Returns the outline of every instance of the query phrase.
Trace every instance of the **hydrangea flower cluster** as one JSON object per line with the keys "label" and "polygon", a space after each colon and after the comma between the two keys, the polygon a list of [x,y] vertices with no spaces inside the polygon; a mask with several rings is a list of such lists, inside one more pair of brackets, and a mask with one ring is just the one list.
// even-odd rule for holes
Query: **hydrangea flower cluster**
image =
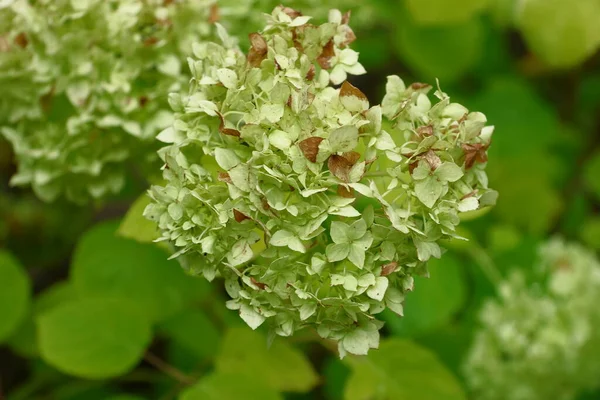
{"label": "hydrangea flower cluster", "polygon": [[540,400],[545,399],[568,400],[576,398],[578,392],[599,387],[600,361],[596,350],[600,345],[600,308],[600,263],[592,252],[576,244],[568,244],[558,239],[554,239],[539,249],[539,283],[529,286],[521,273],[515,273],[499,288],[500,299],[487,302],[481,312],[482,327],[476,336],[465,367],[466,376],[476,398],[484,400]]}
{"label": "hydrangea flower cluster", "polygon": [[[459,213],[492,204],[496,193],[488,189],[484,168],[492,127],[486,127],[486,117],[452,102],[439,90],[435,93],[439,101],[433,106],[427,94],[432,87],[420,83],[406,87],[399,77],[390,76],[382,105],[371,106],[365,95],[345,79],[365,72],[350,44],[356,37],[348,24],[350,16],[333,9],[326,24],[313,25],[310,18],[288,8],[275,7],[262,32],[250,34],[251,48],[245,56],[221,29],[221,43],[198,43],[189,62],[193,77],[188,95],[171,94],[170,102],[175,112],[175,123],[159,135],[159,139],[170,144],[159,151],[164,163],[165,185],[151,187],[152,202],[145,210],[146,217],[156,221],[162,233],[161,239],[174,245],[176,256],[188,271],[211,280],[222,276],[231,299],[228,303],[253,330],[267,321],[272,333],[286,337],[305,327],[315,328],[321,337],[339,341],[340,353],[364,354],[378,346],[381,323],[373,316],[388,307],[402,316],[404,294],[413,289],[413,275],[426,273],[426,260],[441,256],[439,239],[454,237]],[[392,129],[383,129],[384,115]]]}
{"label": "hydrangea flower cluster", "polygon": [[68,199],[79,202],[116,192],[123,186],[127,160],[135,159],[137,168],[152,160],[158,162],[154,140],[156,134],[172,123],[172,113],[168,104],[166,93],[180,90],[189,80],[189,74],[182,63],[195,41],[213,37],[213,22],[219,15],[214,1],[117,0],[7,0],[0,3],[0,84],[3,94],[0,100],[0,125],[3,133],[14,146],[19,168],[11,183],[18,185],[32,185],[37,195],[45,200],[52,200],[64,194]]}
{"label": "hydrangea flower cluster", "polygon": [[[135,168],[152,169],[146,165],[156,160],[153,138],[172,121],[172,114],[164,93],[176,92],[186,85],[190,77],[182,62],[191,51],[192,42],[215,39],[214,22],[222,18],[237,31],[263,17],[256,10],[256,0],[206,0],[41,0],[7,0],[0,3],[0,85],[3,95],[0,101],[0,131],[13,145],[18,161],[19,170],[12,180],[13,185],[31,185],[40,198],[49,201],[63,195],[72,201],[81,202],[118,192],[123,185],[128,161],[135,160]],[[298,1],[301,5],[312,4],[314,0]]]}

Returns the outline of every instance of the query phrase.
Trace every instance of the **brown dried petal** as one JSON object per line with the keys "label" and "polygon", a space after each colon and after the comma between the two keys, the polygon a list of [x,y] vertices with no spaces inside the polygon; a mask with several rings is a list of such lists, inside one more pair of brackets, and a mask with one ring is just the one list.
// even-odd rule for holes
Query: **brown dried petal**
{"label": "brown dried petal", "polygon": [[347,27],[344,41],[340,44],[344,47],[348,46],[349,45],[356,40],[356,36],[353,31],[350,27]]}
{"label": "brown dried petal", "polygon": [[143,41],[143,45],[147,47],[154,45],[157,43],[158,43],[158,38],[154,36],[152,36],[147,38]]}
{"label": "brown dried petal", "polygon": [[219,9],[217,4],[216,3],[212,5],[210,9],[209,22],[212,23],[219,21],[220,17]]}
{"label": "brown dried petal", "polygon": [[369,106],[369,101],[365,94],[347,81],[344,81],[341,87],[339,92],[340,100],[346,109],[352,112],[353,111],[355,112],[367,110]]}
{"label": "brown dried petal", "polygon": [[483,163],[487,162],[488,159],[486,151],[490,144],[474,143],[476,144],[463,144],[462,148],[465,154],[465,169],[471,169],[476,162]]}
{"label": "brown dried petal", "polygon": [[315,164],[319,149],[320,144],[324,139],[323,137],[311,137],[304,140],[298,143],[299,148],[307,159]]}
{"label": "brown dried petal", "polygon": [[148,102],[149,100],[147,96],[141,96],[138,100],[140,107],[144,107]]}
{"label": "brown dried petal", "polygon": [[240,137],[241,133],[237,130],[232,128],[225,128],[225,121],[223,116],[221,113],[217,113],[220,119],[220,121],[219,130],[222,134],[236,137]]}
{"label": "brown dried petal", "polygon": [[236,209],[233,209],[234,216],[235,220],[239,223],[250,218],[241,212]]}
{"label": "brown dried petal", "polygon": [[311,64],[311,65],[308,72],[307,71],[306,79],[307,81],[311,81],[314,79],[315,75],[315,69],[314,65]]}
{"label": "brown dried petal", "polygon": [[334,44],[333,39],[332,39],[327,42],[327,43],[323,48],[323,49],[320,55],[318,56],[317,61],[320,66],[324,69],[329,69],[331,68],[330,59],[335,56],[334,48]]}
{"label": "brown dried petal", "polygon": [[249,38],[252,48],[257,52],[262,54],[267,52],[268,48],[267,42],[266,41],[262,35],[256,32],[249,34]]}
{"label": "brown dried petal", "polygon": [[409,172],[412,176],[412,174],[414,170],[418,165],[418,161],[419,160],[415,161],[409,164]]}
{"label": "brown dried petal", "polygon": [[261,282],[257,281],[254,277],[250,277],[250,281],[256,286],[260,288],[258,289],[264,290],[267,286],[267,285]]}
{"label": "brown dried petal", "polygon": [[218,175],[218,180],[223,182],[230,183],[231,185],[232,181],[228,173],[223,172],[219,172]]}
{"label": "brown dried petal", "polygon": [[298,18],[296,17],[302,16],[302,13],[300,11],[293,9],[289,7],[284,7],[283,6],[282,11],[293,19]]}
{"label": "brown dried petal", "polygon": [[25,48],[29,42],[26,35],[24,33],[20,33],[15,37],[14,41],[16,45],[22,48]]}
{"label": "brown dried petal", "polygon": [[428,126],[421,126],[418,128],[417,129],[417,134],[422,137],[428,137],[433,135],[433,127],[430,125],[426,125]]}
{"label": "brown dried petal", "polygon": [[418,90],[427,89],[431,87],[431,85],[424,83],[415,82],[410,85],[410,88],[416,91]]}
{"label": "brown dried petal", "polygon": [[355,198],[354,191],[353,189],[342,185],[338,185],[337,190],[337,194],[342,197],[347,198]]}
{"label": "brown dried petal", "polygon": [[341,180],[345,182],[349,181],[349,176],[348,176],[353,164],[349,160],[342,156],[335,155],[331,155],[328,160],[328,167],[332,174]]}
{"label": "brown dried petal", "polygon": [[394,261],[395,262],[391,262],[382,266],[381,276],[387,276],[394,272],[397,268],[398,267],[398,263]]}
{"label": "brown dried petal", "polygon": [[225,128],[221,130],[221,134],[222,132],[223,134],[236,137],[240,137],[241,134],[240,133],[238,130],[230,128]]}
{"label": "brown dried petal", "polygon": [[348,10],[347,12],[342,15],[342,21],[341,19],[342,24],[347,25],[349,23],[351,15],[351,10]]}
{"label": "brown dried petal", "polygon": [[266,40],[258,33],[249,33],[249,39],[251,43],[251,47],[248,53],[247,59],[250,65],[254,67],[258,67],[262,61],[266,58],[268,50],[268,46]]}
{"label": "brown dried petal", "polygon": [[428,150],[423,157],[424,160],[427,161],[430,166],[430,169],[433,170],[437,169],[441,164],[441,160],[437,154],[432,150]]}
{"label": "brown dried petal", "polygon": [[360,158],[360,153],[353,151],[349,152],[347,152],[342,154],[342,158],[343,156],[350,164],[352,167]]}

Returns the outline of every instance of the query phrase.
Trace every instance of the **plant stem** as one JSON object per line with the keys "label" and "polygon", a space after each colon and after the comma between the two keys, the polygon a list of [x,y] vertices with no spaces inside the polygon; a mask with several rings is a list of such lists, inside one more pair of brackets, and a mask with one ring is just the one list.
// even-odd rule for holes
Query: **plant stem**
{"label": "plant stem", "polygon": [[467,251],[473,259],[480,267],[482,271],[486,277],[495,287],[497,289],[503,280],[502,276],[491,257],[487,253],[479,244],[472,242]]}
{"label": "plant stem", "polygon": [[369,172],[365,173],[363,177],[365,178],[384,177],[390,177],[389,174],[385,171],[372,171],[374,172]]}
{"label": "plant stem", "polygon": [[185,385],[190,385],[194,383],[195,379],[187,375],[175,367],[167,363],[151,352],[149,350],[144,356],[144,360],[153,366],[158,370],[164,373],[172,378],[178,382]]}

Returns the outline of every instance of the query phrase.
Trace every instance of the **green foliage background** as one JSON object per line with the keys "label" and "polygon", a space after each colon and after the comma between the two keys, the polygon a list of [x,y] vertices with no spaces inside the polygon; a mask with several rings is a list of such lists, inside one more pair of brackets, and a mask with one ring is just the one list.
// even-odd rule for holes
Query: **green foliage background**
{"label": "green foliage background", "polygon": [[[7,187],[15,168],[8,143],[0,141],[0,395],[12,400],[27,399],[179,399],[183,400],[242,399],[364,399],[457,400],[469,398],[460,367],[477,323],[476,315],[483,300],[494,295],[496,283],[512,269],[531,270],[538,245],[556,233],[600,251],[600,53],[600,4],[599,0],[371,0],[353,10],[358,40],[354,43],[369,74],[351,80],[372,99],[381,99],[387,74],[400,74],[406,81],[443,82],[444,90],[470,109],[483,111],[496,129],[489,155],[490,186],[501,192],[495,209],[465,216],[461,233],[471,241],[447,243],[448,253],[431,263],[431,278],[417,279],[415,292],[406,299],[404,319],[385,311],[386,324],[380,350],[365,357],[338,359],[334,348],[307,331],[288,340],[277,337],[267,350],[267,336],[260,330],[253,332],[231,311],[225,309],[226,294],[202,280],[190,279],[162,248],[145,242],[152,229],[141,217],[144,199],[133,203],[146,188],[146,183],[132,177],[121,195],[85,208],[65,203],[44,204],[27,191]],[[600,398],[600,392],[581,394],[581,400]],[[344,3],[336,0],[332,6],[344,9]]]}

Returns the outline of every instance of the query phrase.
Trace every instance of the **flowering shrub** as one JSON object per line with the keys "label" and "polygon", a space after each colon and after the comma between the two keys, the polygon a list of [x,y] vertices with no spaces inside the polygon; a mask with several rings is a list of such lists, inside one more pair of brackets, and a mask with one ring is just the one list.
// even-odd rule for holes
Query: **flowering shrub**
{"label": "flowering shrub", "polygon": [[157,137],[169,145],[160,150],[166,184],[151,187],[152,202],[144,214],[159,224],[163,239],[170,242],[185,269],[211,280],[220,275],[232,300],[227,303],[254,329],[267,320],[273,333],[287,337],[303,327],[315,327],[321,337],[339,341],[340,353],[364,354],[378,345],[381,322],[373,317],[387,307],[401,315],[404,295],[413,288],[413,275],[426,273],[426,260],[441,256],[440,239],[455,237],[460,213],[493,204],[497,194],[489,189],[485,172],[486,154],[493,128],[486,125],[486,117],[453,102],[438,88],[434,105],[428,95],[432,86],[418,83],[406,86],[398,76],[389,77],[382,105],[371,106],[365,95],[345,79],[366,72],[349,46],[355,38],[347,15],[333,9],[326,24],[312,25],[311,18],[289,8],[276,7],[261,32],[250,34],[251,48],[244,55],[221,28],[220,43],[196,43],[189,66],[193,76],[188,95],[170,94],[169,101],[175,113],[175,123]]}
{"label": "flowering shrub", "polygon": [[1,29],[0,36],[0,80],[5,94],[0,101],[0,124],[4,135],[13,145],[19,161],[19,170],[12,180],[15,185],[30,184],[42,200],[53,200],[63,194],[72,201],[80,202],[118,192],[123,186],[127,162],[135,158],[135,168],[141,169],[155,158],[154,137],[171,122],[173,118],[164,94],[178,91],[190,78],[183,64],[193,42],[213,37],[214,29],[211,22],[219,17],[215,1],[169,1],[157,0],[97,1],[33,1],[17,0],[3,3],[0,12]]}
{"label": "flowering shrub", "polygon": [[597,388],[600,371],[600,361],[593,350],[600,344],[600,335],[597,330],[600,320],[600,312],[597,306],[600,296],[600,264],[594,254],[580,245],[566,243],[555,238],[540,248],[536,284],[528,286],[523,273],[515,273],[499,288],[500,300],[488,300],[481,312],[481,328],[475,338],[465,369],[470,386],[478,399],[499,399],[530,400],[550,398],[560,400],[574,399],[580,391]]}

